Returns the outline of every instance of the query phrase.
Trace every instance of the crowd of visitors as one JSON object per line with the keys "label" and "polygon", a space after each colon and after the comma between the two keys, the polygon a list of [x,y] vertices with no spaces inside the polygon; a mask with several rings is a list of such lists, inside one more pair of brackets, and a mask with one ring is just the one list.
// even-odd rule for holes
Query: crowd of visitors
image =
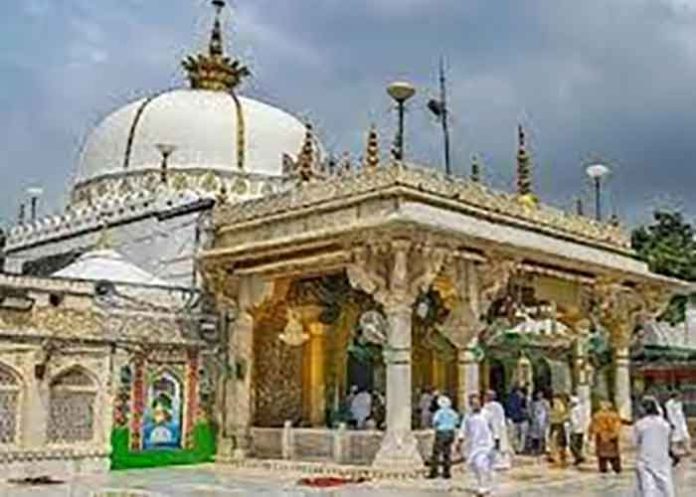
{"label": "crowd of visitors", "polygon": [[[545,456],[549,462],[560,467],[569,465],[569,450],[574,466],[583,465],[593,444],[598,470],[602,473],[622,473],[621,444],[622,420],[611,402],[601,401],[595,413],[588,417],[590,409],[579,397],[556,394],[549,399],[543,392],[536,392],[532,401],[524,388],[515,388],[509,395],[504,405],[498,401],[496,392],[490,390],[482,397],[476,394],[469,397],[468,411],[461,416],[453,409],[451,399],[435,390],[425,389],[418,402],[420,428],[434,428],[435,434],[429,477],[451,478],[452,452],[462,455],[475,479],[477,495],[491,493],[494,471],[511,468],[513,455]],[[679,393],[675,391],[663,408],[653,397],[646,397],[641,404],[641,419],[634,424],[634,440],[637,450],[636,476],[638,497],[674,497],[672,470],[690,450],[690,438]]]}

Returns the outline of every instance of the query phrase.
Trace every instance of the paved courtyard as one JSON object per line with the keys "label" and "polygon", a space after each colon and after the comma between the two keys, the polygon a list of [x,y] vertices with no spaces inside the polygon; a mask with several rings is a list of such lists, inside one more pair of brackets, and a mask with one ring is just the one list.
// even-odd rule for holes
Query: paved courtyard
{"label": "paved courtyard", "polygon": [[[106,492],[97,494],[112,497],[220,497],[238,495],[258,497],[297,497],[327,495],[333,497],[428,497],[442,494],[471,495],[468,475],[462,473],[450,481],[413,480],[368,482],[321,490],[297,485],[303,474],[291,472],[270,472],[265,470],[214,465],[203,466],[115,472],[101,477],[84,478],[67,484],[29,487],[0,483],[0,497],[90,497],[97,491]],[[508,497],[559,497],[563,496],[586,497],[632,497],[633,471],[630,467],[620,476],[600,476],[589,466],[581,470],[571,469],[564,470],[552,469],[542,464],[527,463],[498,478],[496,495]],[[677,470],[677,497],[690,497],[696,494],[696,463],[692,462]]]}

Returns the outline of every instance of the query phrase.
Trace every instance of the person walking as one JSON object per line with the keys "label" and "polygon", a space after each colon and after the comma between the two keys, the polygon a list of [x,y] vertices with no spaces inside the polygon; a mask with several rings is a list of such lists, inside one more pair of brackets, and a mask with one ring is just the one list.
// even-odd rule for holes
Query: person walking
{"label": "person walking", "polygon": [[613,408],[612,404],[607,401],[601,401],[599,410],[594,415],[591,422],[589,432],[589,436],[595,438],[595,450],[598,461],[598,465],[600,473],[607,473],[608,469],[608,464],[611,464],[612,470],[617,474],[621,473],[622,469],[621,463],[620,446],[619,442],[621,433],[622,422],[618,414]]}
{"label": "person walking", "polygon": [[528,435],[531,442],[531,451],[534,456],[539,456],[545,453],[546,449],[545,444],[546,432],[548,427],[550,406],[542,391],[538,391],[531,406],[531,420]]}
{"label": "person walking", "polygon": [[573,395],[570,399],[570,420],[569,424],[570,438],[570,449],[574,459],[574,465],[578,466],[585,461],[584,452],[584,440],[587,423],[584,406],[583,407],[578,398]]}
{"label": "person walking", "polygon": [[422,392],[420,397],[418,406],[420,417],[420,429],[427,429],[431,427],[431,423],[433,414],[431,411],[431,406],[434,397],[432,391],[430,387],[425,387]]}
{"label": "person walking", "polygon": [[670,398],[665,404],[665,415],[671,427],[671,435],[670,454],[674,466],[677,466],[682,458],[689,455],[691,451],[691,440],[681,398],[679,391],[675,390],[671,393]]}
{"label": "person walking", "polygon": [[497,395],[495,391],[489,390],[486,394],[486,401],[482,410],[489,423],[493,436],[495,449],[494,469],[509,469],[511,465],[510,448],[505,413],[502,405],[497,400]]}
{"label": "person walking", "polygon": [[480,497],[492,493],[493,476],[494,438],[487,419],[482,410],[481,400],[478,394],[472,394],[469,398],[470,412],[463,418],[458,438],[458,449],[462,450],[468,465],[475,477],[476,483],[475,494]]}
{"label": "person walking", "polygon": [[560,393],[553,396],[550,417],[550,445],[551,453],[548,461],[559,464],[564,468],[567,464],[567,442],[566,425],[569,420],[569,414],[567,406],[563,397]]}
{"label": "person walking", "polygon": [[641,497],[675,497],[672,475],[672,464],[669,454],[669,449],[671,430],[668,422],[660,415],[657,400],[652,397],[645,397],[642,403],[644,415],[636,424],[634,428],[634,442],[637,447],[636,472],[637,480],[637,495]]}
{"label": "person walking", "polygon": [[516,454],[520,454],[524,452],[527,444],[527,434],[529,423],[529,417],[526,394],[522,388],[517,386],[509,396],[507,404],[507,417],[511,420],[513,427],[513,431],[512,448]]}
{"label": "person walking", "polygon": [[442,465],[442,477],[446,479],[451,479],[451,462],[452,448],[455,438],[455,434],[459,421],[459,416],[455,410],[451,407],[451,401],[446,395],[441,395],[438,399],[438,409],[433,416],[432,423],[435,433],[432,456],[430,463],[430,472],[428,477],[432,479],[438,477],[439,466]]}
{"label": "person walking", "polygon": [[366,426],[366,422],[370,417],[372,409],[372,399],[370,393],[366,390],[362,389],[354,397],[351,403],[351,410],[352,416],[355,421],[356,427],[358,429],[364,429]]}

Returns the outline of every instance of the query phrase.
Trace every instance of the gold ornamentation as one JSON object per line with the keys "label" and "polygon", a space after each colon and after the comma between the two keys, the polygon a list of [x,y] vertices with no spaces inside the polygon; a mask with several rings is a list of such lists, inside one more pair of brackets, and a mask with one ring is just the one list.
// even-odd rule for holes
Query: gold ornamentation
{"label": "gold ornamentation", "polygon": [[367,172],[372,172],[379,167],[380,158],[379,155],[379,144],[377,131],[375,126],[372,125],[368,134],[363,168],[364,167]]}
{"label": "gold ornamentation", "polygon": [[221,10],[224,6],[224,2],[218,1],[214,4],[217,10],[207,54],[190,55],[181,63],[187,73],[192,89],[199,89],[230,92],[236,88],[244,78],[250,75],[249,69],[238,60],[233,60],[224,55],[220,17]]}
{"label": "gold ornamentation", "polygon": [[282,333],[278,335],[279,340],[280,340],[288,346],[295,347],[302,345],[309,339],[309,335],[305,332],[299,316],[299,312],[292,309],[293,308],[287,307],[287,323]]}
{"label": "gold ornamentation", "polygon": [[494,222],[502,222],[528,229],[531,222],[536,230],[549,236],[568,238],[572,240],[627,255],[632,255],[629,237],[621,228],[599,223],[589,218],[566,214],[551,207],[541,204],[532,209],[519,203],[517,195],[495,192],[480,184],[467,179],[447,178],[434,171],[412,168],[378,168],[371,174],[350,172],[307,184],[300,190],[286,192],[245,203],[243,208],[219,209],[215,215],[217,225],[232,225],[267,216],[290,212],[297,209],[306,209],[330,201],[335,202],[369,194],[378,195],[397,186],[402,190],[448,202],[473,216],[484,216]]}
{"label": "gold ornamentation", "polygon": [[302,182],[307,182],[313,179],[317,176],[316,171],[316,164],[317,160],[315,154],[315,141],[312,124],[307,123],[305,137],[303,144],[295,164],[295,173]]}

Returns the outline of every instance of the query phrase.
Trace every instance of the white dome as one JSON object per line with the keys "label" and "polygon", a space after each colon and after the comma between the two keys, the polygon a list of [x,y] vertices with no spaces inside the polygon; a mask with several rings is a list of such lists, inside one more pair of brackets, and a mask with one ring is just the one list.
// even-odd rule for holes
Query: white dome
{"label": "white dome", "polygon": [[103,280],[118,283],[145,285],[168,286],[166,282],[147,272],[126,260],[121,254],[111,249],[96,249],[82,255],[72,264],[53,274],[54,277],[99,281]]}
{"label": "white dome", "polygon": [[[160,167],[161,158],[155,144],[170,144],[176,147],[168,162],[170,169],[210,169],[239,171],[237,147],[239,127],[237,108],[233,97],[225,92],[201,90],[180,89],[130,103],[106,117],[88,137],[80,157],[76,182],[80,183],[106,175]],[[301,148],[306,128],[298,119],[279,109],[248,98],[239,97],[244,125],[244,172],[278,176],[282,173],[282,155],[288,154],[294,157]]]}

